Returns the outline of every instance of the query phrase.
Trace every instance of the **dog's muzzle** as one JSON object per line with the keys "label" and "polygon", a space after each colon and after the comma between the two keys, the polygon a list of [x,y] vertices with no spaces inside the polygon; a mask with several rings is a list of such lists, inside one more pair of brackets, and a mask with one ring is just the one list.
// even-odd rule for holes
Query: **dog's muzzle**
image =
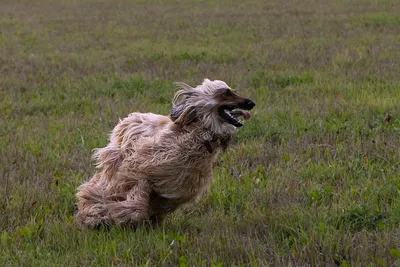
{"label": "dog's muzzle", "polygon": [[251,114],[247,111],[255,107],[255,103],[251,100],[249,99],[245,99],[244,101],[236,105],[224,105],[219,107],[218,111],[220,116],[227,122],[235,126],[236,127],[241,127],[244,125],[244,121],[239,120],[238,117],[242,116],[245,120],[247,120],[251,118]]}

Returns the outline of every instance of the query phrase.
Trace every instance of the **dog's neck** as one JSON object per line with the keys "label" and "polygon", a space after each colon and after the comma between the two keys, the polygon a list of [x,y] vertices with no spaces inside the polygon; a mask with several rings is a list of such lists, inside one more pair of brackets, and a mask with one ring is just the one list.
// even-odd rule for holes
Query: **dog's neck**
{"label": "dog's neck", "polygon": [[[182,126],[184,127],[179,126],[181,129],[187,132],[191,132],[194,131],[199,133],[195,135],[198,136],[200,142],[203,143],[209,153],[215,153],[216,149],[221,148],[224,152],[228,147],[232,136],[235,131],[235,127],[232,132],[232,128],[228,128],[228,131],[214,131],[213,127],[201,126],[197,121],[193,121],[188,125]],[[221,130],[222,128],[217,129]]]}
{"label": "dog's neck", "polygon": [[205,129],[204,130],[201,135],[202,141],[204,145],[209,153],[213,153],[217,148],[221,148],[223,152],[224,151],[228,148],[232,135],[231,134],[223,133],[224,134],[215,133],[209,130]]}

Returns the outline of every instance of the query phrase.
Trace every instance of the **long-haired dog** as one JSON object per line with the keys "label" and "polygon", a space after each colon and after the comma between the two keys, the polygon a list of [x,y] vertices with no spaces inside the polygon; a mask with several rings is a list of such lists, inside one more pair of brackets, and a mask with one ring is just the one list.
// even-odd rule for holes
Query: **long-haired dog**
{"label": "long-haired dog", "polygon": [[114,224],[126,226],[137,226],[146,222],[156,223],[161,221],[165,215],[175,210],[181,205],[201,198],[210,186],[213,179],[212,165],[219,153],[227,148],[229,142],[237,127],[243,126],[243,122],[238,119],[240,115],[246,120],[250,118],[250,113],[246,110],[251,110],[255,105],[253,101],[240,96],[223,81],[205,79],[202,84],[194,88],[184,83],[176,83],[180,90],[174,95],[172,111],[169,117],[150,113],[133,113],[118,123],[110,135],[110,142],[106,147],[95,150],[94,157],[97,161],[97,167],[101,169],[92,179],[79,187],[77,195],[78,201],[78,210],[76,217],[78,223],[86,227],[97,227],[103,224]]}

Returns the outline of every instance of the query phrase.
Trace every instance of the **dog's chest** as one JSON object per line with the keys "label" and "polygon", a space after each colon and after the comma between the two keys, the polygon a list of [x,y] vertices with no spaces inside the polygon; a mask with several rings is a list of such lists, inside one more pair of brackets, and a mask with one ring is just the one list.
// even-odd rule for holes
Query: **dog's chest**
{"label": "dog's chest", "polygon": [[152,146],[152,153],[149,153],[149,160],[153,164],[146,164],[146,172],[150,176],[154,186],[154,190],[162,197],[174,199],[181,199],[184,203],[198,198],[203,195],[211,185],[213,178],[212,164],[222,150],[220,140],[216,140],[212,138],[204,138],[203,135],[192,132],[190,134],[161,136]]}
{"label": "dog's chest", "polygon": [[[213,178],[212,165],[212,161],[207,160],[207,161],[196,159],[189,160],[186,162],[186,166],[175,167],[174,170],[165,173],[163,176],[153,177],[154,190],[164,198],[181,199],[184,203],[200,197],[208,189],[212,182]],[[185,163],[181,162],[184,166]]]}

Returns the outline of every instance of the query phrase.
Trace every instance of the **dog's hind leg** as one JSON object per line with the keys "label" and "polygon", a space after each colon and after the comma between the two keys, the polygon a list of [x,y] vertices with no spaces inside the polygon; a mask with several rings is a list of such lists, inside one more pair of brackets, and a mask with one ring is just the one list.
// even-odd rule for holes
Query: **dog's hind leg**
{"label": "dog's hind leg", "polygon": [[127,197],[125,201],[114,202],[107,204],[108,214],[109,218],[117,225],[126,226],[131,226],[135,227],[148,222],[150,218],[149,213],[149,206],[150,196],[152,188],[148,181],[144,179],[142,179],[127,193]]}
{"label": "dog's hind leg", "polygon": [[76,215],[76,222],[82,226],[90,228],[94,228],[98,227],[102,225],[108,225],[110,222],[106,210],[106,205],[103,198],[104,192],[103,193],[104,187],[98,183],[100,183],[100,174],[96,174],[91,180],[84,184],[79,187],[77,195],[78,201],[77,205],[78,207],[78,211]]}

